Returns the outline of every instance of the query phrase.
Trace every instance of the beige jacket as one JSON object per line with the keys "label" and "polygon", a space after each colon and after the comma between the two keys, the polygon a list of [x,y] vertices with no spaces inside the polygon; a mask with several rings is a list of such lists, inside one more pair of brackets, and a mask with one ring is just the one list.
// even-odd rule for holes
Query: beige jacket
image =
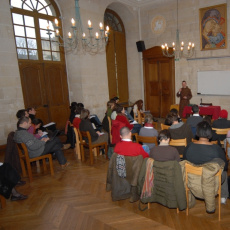
{"label": "beige jacket", "polygon": [[181,167],[183,176],[184,184],[185,182],[185,163],[188,163],[194,166],[201,167],[199,166],[203,167],[202,176],[198,176],[193,174],[188,174],[188,187],[190,188],[189,195],[189,208],[193,207],[195,204],[195,197],[200,198],[205,200],[206,208],[207,211],[213,211],[215,208],[215,197],[217,193],[218,189],[218,177],[215,177],[216,173],[221,169],[222,172],[225,164],[223,160],[218,158],[216,158],[211,161],[201,165],[195,165],[192,163],[186,160],[180,162]]}

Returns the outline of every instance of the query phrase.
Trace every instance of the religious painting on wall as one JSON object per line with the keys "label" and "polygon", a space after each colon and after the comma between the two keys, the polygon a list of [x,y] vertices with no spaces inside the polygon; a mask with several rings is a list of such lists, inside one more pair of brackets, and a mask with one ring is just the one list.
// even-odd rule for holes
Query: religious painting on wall
{"label": "religious painting on wall", "polygon": [[200,17],[200,44],[201,50],[203,50],[226,49],[227,47],[227,4],[219,4],[221,5],[217,5],[209,7],[199,9]]}

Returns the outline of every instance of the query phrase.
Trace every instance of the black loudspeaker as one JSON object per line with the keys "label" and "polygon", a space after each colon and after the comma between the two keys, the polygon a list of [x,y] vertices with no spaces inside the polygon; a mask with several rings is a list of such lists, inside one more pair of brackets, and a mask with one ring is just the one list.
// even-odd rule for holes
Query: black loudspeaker
{"label": "black loudspeaker", "polygon": [[144,41],[139,41],[137,42],[136,43],[138,52],[143,52],[145,49],[145,45]]}

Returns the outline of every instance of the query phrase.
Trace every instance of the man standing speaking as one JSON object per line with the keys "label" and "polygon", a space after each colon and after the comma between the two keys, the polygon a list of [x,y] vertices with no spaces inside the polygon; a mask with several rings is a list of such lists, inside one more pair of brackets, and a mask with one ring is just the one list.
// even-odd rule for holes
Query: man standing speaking
{"label": "man standing speaking", "polygon": [[180,97],[179,112],[180,117],[182,117],[183,111],[185,106],[188,106],[190,102],[188,101],[192,98],[192,94],[191,91],[187,86],[187,85],[186,81],[182,81],[182,89],[181,87],[177,93],[177,97]]}

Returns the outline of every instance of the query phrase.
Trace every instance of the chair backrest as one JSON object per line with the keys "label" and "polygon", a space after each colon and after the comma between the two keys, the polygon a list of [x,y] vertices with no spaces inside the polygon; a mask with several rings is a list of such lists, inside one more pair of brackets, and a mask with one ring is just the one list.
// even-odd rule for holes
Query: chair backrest
{"label": "chair backrest", "polygon": [[168,129],[171,127],[167,125],[165,125],[161,123],[161,130]]}
{"label": "chair backrest", "polygon": [[135,134],[136,138],[136,142],[141,143],[139,142],[146,143],[153,143],[157,146],[158,145],[157,138],[158,137],[148,137],[136,135]]}
{"label": "chair backrest", "polygon": [[185,138],[183,139],[171,139],[169,143],[169,145],[174,146],[185,146],[186,148],[187,144],[187,139]]}
{"label": "chair backrest", "polygon": [[112,133],[111,135],[112,124],[111,119],[108,115],[107,119],[108,117],[109,128],[110,142],[111,144],[112,142]]}
{"label": "chair backrest", "polygon": [[181,119],[185,124],[187,121],[187,119],[185,118],[181,118]]}
{"label": "chair backrest", "polygon": [[216,134],[221,135],[227,135],[227,134],[230,129],[230,128],[223,129],[213,128],[211,129],[216,131]]}
{"label": "chair backrest", "polygon": [[30,158],[29,157],[28,150],[25,144],[23,143],[17,143],[17,147],[19,155],[20,158],[24,158],[29,161]]}
{"label": "chair backrest", "polygon": [[[191,165],[187,163],[185,163],[185,175],[186,189],[187,205],[186,214],[188,215],[189,206],[188,189],[189,191],[188,184],[188,174],[192,174],[201,176],[202,175],[203,167],[199,167]],[[219,170],[216,174],[215,176],[218,176],[218,182],[219,186],[218,190],[219,200],[219,221],[220,219],[220,213],[221,213],[220,209],[220,205],[221,189],[221,177],[222,171],[220,168]]]}
{"label": "chair backrest", "polygon": [[85,139],[88,139],[88,143],[85,143],[91,145],[92,141],[91,140],[91,136],[89,132],[90,131],[80,131],[80,135],[81,133],[80,138],[81,143],[82,143],[85,136]]}

